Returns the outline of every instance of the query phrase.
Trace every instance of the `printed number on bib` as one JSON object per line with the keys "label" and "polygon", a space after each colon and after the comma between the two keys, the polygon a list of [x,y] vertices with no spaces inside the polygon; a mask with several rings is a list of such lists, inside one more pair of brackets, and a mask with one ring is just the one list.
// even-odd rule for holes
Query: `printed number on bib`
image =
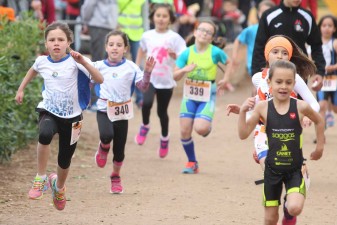
{"label": "printed number on bib", "polygon": [[72,129],[71,136],[70,145],[72,145],[76,143],[79,139],[81,131],[82,125],[82,121],[80,121],[72,123]]}
{"label": "printed number on bib", "polygon": [[321,91],[336,91],[337,89],[337,76],[335,75],[331,76],[324,76],[323,79],[323,88],[322,86]]}
{"label": "printed number on bib", "polygon": [[107,114],[110,121],[127,120],[133,118],[133,104],[131,100],[131,98],[129,101],[121,103],[111,102],[113,101],[107,101]]}
{"label": "printed number on bib", "polygon": [[207,102],[210,100],[211,90],[211,82],[209,81],[200,81],[188,79],[186,79],[184,85],[184,97],[193,100],[198,101]]}

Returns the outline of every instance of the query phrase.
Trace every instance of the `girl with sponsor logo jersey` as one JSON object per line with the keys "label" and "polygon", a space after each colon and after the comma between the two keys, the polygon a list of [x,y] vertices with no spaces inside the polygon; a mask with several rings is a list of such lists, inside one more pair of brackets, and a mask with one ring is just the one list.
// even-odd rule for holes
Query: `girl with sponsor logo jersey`
{"label": "girl with sponsor logo jersey", "polygon": [[184,39],[177,33],[169,29],[169,25],[174,23],[175,19],[174,13],[171,5],[162,3],[154,4],[154,8],[150,15],[150,20],[154,23],[155,29],[147,31],[142,35],[140,42],[136,64],[140,65],[143,60],[146,56],[153,56],[156,60],[156,65],[152,72],[149,89],[143,94],[142,117],[142,124],[138,133],[135,138],[135,142],[139,145],[143,145],[145,141],[150,128],[150,115],[155,95],[157,100],[157,113],[160,120],[161,130],[160,144],[158,150],[159,157],[163,158],[167,156],[169,149],[169,117],[167,111],[173,92],[173,88],[177,85],[173,78],[173,71],[175,63],[175,59],[186,49],[186,44]]}
{"label": "girl with sponsor logo jersey", "polygon": [[[306,179],[306,173],[302,174],[303,156],[302,148],[303,142],[301,122],[306,115],[315,125],[315,129],[317,140],[316,148],[310,155],[310,160],[317,160],[321,158],[324,146],[324,122],[319,113],[314,111],[308,103],[302,100],[294,99],[291,95],[295,85],[296,67],[293,63],[286,60],[277,60],[270,65],[268,83],[271,88],[271,93],[273,97],[268,100],[261,101],[256,104],[255,97],[250,97],[244,102],[240,110],[238,124],[239,136],[242,140],[247,138],[261,120],[266,127],[266,132],[268,139],[268,151],[265,163],[264,178],[264,191],[263,202],[265,209],[265,213],[264,224],[269,225],[277,224],[279,216],[278,213],[283,186],[284,185],[286,190],[286,194],[284,206],[284,215],[282,221],[282,225],[296,225],[297,217],[301,212],[303,208],[306,194],[309,184]],[[249,119],[246,118],[246,113],[252,108],[254,108]]]}
{"label": "girl with sponsor logo jersey", "polygon": [[[33,78],[38,74],[44,79],[42,94],[43,100],[37,105],[37,112],[39,112],[39,137],[37,149],[37,174],[34,180],[33,185],[28,195],[30,199],[40,199],[50,185],[52,191],[53,203],[56,209],[63,210],[66,203],[65,190],[65,184],[69,170],[71,159],[74,153],[80,134],[82,123],[82,112],[88,105],[90,98],[90,91],[89,84],[91,79],[98,83],[103,83],[103,78],[99,71],[93,67],[92,62],[87,58],[83,57],[80,53],[74,51],[66,52],[73,40],[73,34],[68,25],[58,22],[54,22],[45,29],[45,46],[49,52],[49,56],[39,56],[31,68],[29,69],[18,90],[15,98],[18,103],[22,105],[24,94],[24,89]],[[46,169],[50,151],[50,143],[57,132],[59,135],[59,145],[57,173],[50,174],[48,179],[46,173]]]}
{"label": "girl with sponsor logo jersey", "polygon": [[[294,90],[292,91],[291,96],[296,98],[299,94],[305,102],[306,101],[315,111],[319,112],[319,105],[315,98],[304,81],[309,74],[314,74],[315,69],[315,65],[310,61],[308,57],[304,55],[294,42],[286,36],[276,35],[269,39],[266,45],[264,54],[267,64],[265,69],[261,72],[254,74],[252,81],[257,91],[256,101],[267,100],[272,97],[271,89],[267,81],[269,77],[269,64],[279,60],[288,60],[293,62],[298,68],[299,74],[296,73]],[[254,144],[255,148],[254,157],[256,161],[260,163],[263,170],[264,168],[264,160],[267,154],[268,149],[267,142],[267,138],[265,132],[265,127],[262,122],[257,125],[254,134]],[[229,104],[227,107],[228,114],[232,112],[235,113],[239,113],[239,106],[235,104]],[[311,121],[304,117],[302,125],[305,127],[310,125]]]}
{"label": "girl with sponsor logo jersey", "polygon": [[96,165],[101,168],[105,167],[112,140],[113,140],[113,148],[112,146],[113,158],[112,160],[113,170],[110,177],[111,183],[110,193],[123,193],[123,188],[121,184],[120,172],[125,156],[125,146],[127,138],[128,128],[128,120],[133,118],[133,104],[131,98],[136,87],[145,92],[148,88],[152,70],[155,65],[155,61],[153,57],[149,57],[145,64],[144,72],[134,63],[124,57],[128,49],[129,45],[127,36],[124,32],[118,31],[112,31],[106,35],[105,47],[108,57],[104,60],[95,62],[95,66],[102,74],[104,78],[104,83],[95,86],[96,95],[98,96],[97,105],[97,118],[100,140],[99,146],[95,156]]}
{"label": "girl with sponsor logo jersey", "polygon": [[[212,44],[216,30],[214,23],[210,21],[202,21],[198,26],[194,32],[195,44],[187,48],[178,58],[176,62],[176,68],[174,74],[174,79],[178,81],[185,77],[184,84],[184,94],[181,105],[180,118],[180,122],[181,142],[188,158],[188,162],[182,172],[189,174],[193,174],[198,172],[198,163],[196,159],[192,134],[193,128],[200,135],[205,137],[211,132],[211,128],[215,107],[215,102],[217,89],[217,85],[215,81],[217,72],[218,63],[229,64],[229,59],[222,49]],[[229,73],[230,69],[227,68],[224,79],[220,81],[218,90],[222,89],[228,85]]]}

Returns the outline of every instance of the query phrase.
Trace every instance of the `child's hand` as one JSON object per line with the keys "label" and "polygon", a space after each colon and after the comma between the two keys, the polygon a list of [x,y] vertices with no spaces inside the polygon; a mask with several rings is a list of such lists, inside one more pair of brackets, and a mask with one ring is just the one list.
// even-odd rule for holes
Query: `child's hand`
{"label": "child's hand", "polygon": [[175,60],[177,57],[176,53],[171,49],[169,48],[168,47],[167,51],[170,57]]}
{"label": "child's hand", "polygon": [[24,92],[22,91],[17,91],[17,93],[15,97],[15,101],[19,104],[22,104],[23,102]]}
{"label": "child's hand", "polygon": [[153,59],[155,58],[151,56],[147,58],[147,60],[145,64],[144,72],[151,73],[152,73],[152,71],[156,63],[155,59]]}
{"label": "child's hand", "polygon": [[228,104],[226,108],[227,114],[228,117],[230,114],[231,113],[239,114],[240,110],[240,106],[236,104]]}
{"label": "child's hand", "polygon": [[196,68],[197,65],[193,63],[186,65],[183,69],[185,73],[188,73],[192,71]]}
{"label": "child's hand", "polygon": [[255,97],[249,97],[242,105],[240,111],[243,110],[241,111],[246,112],[254,108],[255,104]]}
{"label": "child's hand", "polygon": [[83,64],[87,61],[85,61],[83,55],[78,52],[71,50],[70,53],[71,55],[77,63]]}
{"label": "child's hand", "polygon": [[315,148],[317,149],[311,153],[310,158],[312,160],[318,160],[322,157],[323,149],[319,149]]}
{"label": "child's hand", "polygon": [[302,122],[302,126],[303,128],[310,127],[312,123],[312,122],[308,117],[304,116]]}
{"label": "child's hand", "polygon": [[234,91],[235,90],[231,83],[230,82],[225,80],[226,79],[223,79],[219,81],[218,84],[217,92],[219,95],[223,95],[225,90],[232,91]]}

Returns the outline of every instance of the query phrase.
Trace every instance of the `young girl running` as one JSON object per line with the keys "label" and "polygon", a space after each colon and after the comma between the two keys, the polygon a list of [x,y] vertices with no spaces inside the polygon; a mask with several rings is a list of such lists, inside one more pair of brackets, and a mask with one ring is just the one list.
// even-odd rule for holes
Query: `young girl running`
{"label": "young girl running", "polygon": [[71,162],[80,134],[82,123],[82,110],[86,109],[90,99],[90,90],[89,85],[91,77],[96,83],[103,83],[103,78],[99,71],[93,67],[91,61],[77,52],[72,51],[67,54],[67,50],[72,42],[73,36],[72,32],[67,25],[59,22],[54,22],[45,29],[45,45],[50,55],[46,56],[39,56],[24,78],[18,90],[15,98],[18,104],[22,104],[24,96],[24,89],[33,78],[39,73],[44,80],[42,95],[43,99],[37,106],[37,111],[39,114],[39,138],[37,148],[37,173],[32,187],[28,194],[30,199],[41,199],[48,186],[48,178],[46,174],[46,169],[50,151],[50,144],[55,134],[59,133],[59,146],[57,174],[53,173],[49,175],[49,184],[52,190],[53,203],[56,209],[63,210],[66,203],[65,190],[65,184]]}
{"label": "young girl running", "polygon": [[141,38],[136,64],[140,65],[146,55],[155,57],[157,63],[152,73],[149,89],[143,94],[142,119],[143,124],[140,126],[140,130],[135,138],[135,142],[140,145],[143,145],[145,141],[150,128],[150,114],[153,104],[155,95],[157,99],[157,114],[160,120],[161,128],[161,133],[160,144],[158,152],[160,158],[164,158],[168,154],[169,148],[169,119],[167,111],[171,97],[172,97],[173,89],[176,85],[176,84],[173,78],[173,72],[175,60],[186,47],[185,40],[178,34],[169,29],[169,25],[174,23],[175,19],[174,13],[171,5],[162,3],[154,4],[154,8],[150,15],[150,18],[156,29],[146,31]]}
{"label": "young girl running", "polygon": [[[195,44],[186,49],[179,57],[176,62],[176,68],[174,74],[174,79],[178,81],[185,77],[184,84],[184,94],[181,105],[180,118],[180,122],[181,142],[188,158],[188,162],[182,172],[189,174],[198,173],[198,163],[195,155],[194,144],[192,137],[193,128],[200,135],[205,137],[211,132],[211,128],[215,107],[215,102],[217,89],[215,81],[217,72],[217,67],[219,62],[225,64],[229,63],[228,57],[222,49],[213,45],[212,44],[216,30],[214,23],[210,21],[201,21],[194,32]],[[227,86],[229,77],[228,74],[229,68],[227,68],[224,79],[219,82],[219,89]]]}
{"label": "young girl running", "polygon": [[320,106],[320,113],[324,119],[326,117],[326,128],[334,123],[333,113],[329,110],[330,102],[332,106],[331,109],[337,114],[337,19],[331,15],[327,15],[322,17],[318,24],[321,32],[322,44],[323,42],[322,49],[326,64],[326,75],[323,79],[323,86],[321,90],[317,92],[317,98],[319,102]]}
{"label": "young girl running", "polygon": [[[271,98],[272,96],[270,88],[267,82],[269,75],[269,65],[278,60],[285,60],[292,61],[298,68],[299,74],[296,74],[295,79],[296,80],[293,93],[292,94],[293,97],[300,95],[304,101],[306,101],[315,111],[319,112],[319,105],[304,81],[310,74],[315,74],[316,67],[308,57],[302,53],[302,52],[292,40],[285,36],[277,35],[271,37],[267,42],[265,49],[266,67],[262,72],[257,73],[253,76],[252,81],[257,91],[256,101],[265,100]],[[254,143],[255,149],[254,153],[256,161],[259,162],[264,171],[264,160],[267,154],[268,148],[267,141],[267,137],[265,133],[265,127],[261,121],[256,127],[254,134]],[[228,116],[231,112],[238,114],[241,106],[234,104],[229,104],[227,107]],[[303,122],[303,126],[307,126],[310,125],[310,121],[305,118]]]}
{"label": "young girl running", "polygon": [[103,84],[96,86],[96,93],[98,97],[97,104],[98,109],[97,114],[97,120],[100,138],[99,146],[95,156],[97,166],[103,168],[106,164],[111,141],[113,140],[113,157],[112,162],[113,166],[113,170],[110,177],[111,183],[110,193],[123,193],[123,188],[121,184],[120,172],[125,156],[125,146],[127,138],[128,128],[128,120],[133,118],[133,111],[132,94],[136,86],[144,92],[148,87],[152,70],[155,65],[155,61],[153,57],[149,57],[145,63],[144,74],[136,64],[124,57],[129,47],[129,43],[126,34],[120,31],[113,31],[107,34],[106,39],[105,46],[108,58],[101,61],[95,62],[95,67],[103,74],[104,80]]}
{"label": "young girl running", "polygon": [[[261,119],[265,125],[269,149],[265,163],[266,165],[264,173],[264,197],[265,215],[264,224],[269,225],[275,225],[279,218],[278,211],[283,185],[284,183],[286,190],[286,201],[284,205],[284,216],[282,222],[283,225],[292,225],[296,224],[296,218],[302,211],[306,194],[305,183],[301,170],[303,162],[302,143],[302,127],[301,122],[304,116],[308,117],[315,125],[315,129],[317,140],[316,149],[310,155],[310,160],[317,160],[321,158],[323,152],[324,142],[324,122],[320,115],[312,109],[309,104],[304,101],[292,98],[291,94],[295,86],[296,68],[294,64],[288,61],[281,60],[272,63],[269,73],[268,83],[271,89],[271,94],[274,96],[270,100],[262,101],[255,105],[255,98],[253,97],[247,99],[241,107],[239,115],[238,126],[239,135],[240,139],[246,139],[254,129]],[[250,117],[246,121],[246,113],[256,105]]]}

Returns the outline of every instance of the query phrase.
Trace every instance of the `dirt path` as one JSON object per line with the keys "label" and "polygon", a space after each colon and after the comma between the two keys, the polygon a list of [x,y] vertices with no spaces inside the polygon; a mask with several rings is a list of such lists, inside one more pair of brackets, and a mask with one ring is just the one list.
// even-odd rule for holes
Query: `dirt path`
{"label": "dirt path", "polygon": [[[179,140],[179,124],[178,117],[181,93],[177,91],[170,105],[170,152],[166,159],[160,159],[157,154],[157,148],[159,144],[159,126],[158,119],[154,109],[151,118],[151,128],[148,139],[143,146],[138,146],[132,141],[139,128],[141,113],[136,110],[135,117],[130,123],[125,162],[121,175],[125,191],[120,195],[109,194],[110,183],[108,177],[112,169],[110,153],[109,163],[103,170],[95,166],[94,156],[98,142],[98,132],[94,113],[86,112],[83,132],[71,168],[67,185],[67,204],[65,210],[61,212],[55,210],[51,203],[51,191],[47,192],[42,200],[34,201],[26,197],[36,170],[35,143],[25,150],[17,153],[10,164],[0,166],[0,225],[59,224],[115,224],[138,225],[176,224],[183,225],[199,224],[206,225],[226,225],[230,224],[245,225],[263,225],[262,186],[256,186],[253,181],[262,177],[261,168],[252,160],[251,153],[253,148],[252,137],[244,141],[239,140],[237,133],[237,116],[225,117],[225,107],[227,103],[241,103],[250,93],[248,78],[235,92],[228,93],[223,97],[218,98],[212,133],[207,139],[194,135],[197,156],[200,166],[200,173],[196,175],[187,175],[181,174],[186,158]],[[336,173],[337,149],[336,126],[326,132],[327,141],[323,158],[316,162],[308,162],[311,178],[311,185],[303,213],[298,220],[298,224],[317,225],[337,225],[337,177]],[[304,153],[307,158],[313,149],[313,128],[304,130]],[[57,145],[54,140],[52,147],[52,153],[48,168],[48,174],[56,169],[56,155]]]}

